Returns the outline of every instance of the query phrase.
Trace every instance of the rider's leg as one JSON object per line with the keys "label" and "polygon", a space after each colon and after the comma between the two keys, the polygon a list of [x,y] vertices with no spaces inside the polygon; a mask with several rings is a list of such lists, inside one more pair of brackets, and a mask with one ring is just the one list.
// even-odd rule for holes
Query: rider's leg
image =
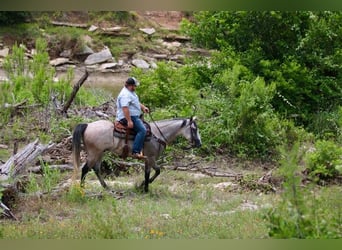
{"label": "rider's leg", "polygon": [[132,121],[134,125],[133,129],[137,132],[133,145],[132,153],[135,154],[140,154],[140,151],[141,153],[143,147],[146,134],[146,129],[141,119],[137,116],[132,116]]}

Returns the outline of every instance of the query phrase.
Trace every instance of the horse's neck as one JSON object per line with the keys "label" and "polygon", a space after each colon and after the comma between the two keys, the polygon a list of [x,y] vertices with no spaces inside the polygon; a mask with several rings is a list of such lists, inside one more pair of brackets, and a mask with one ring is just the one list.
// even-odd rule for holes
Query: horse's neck
{"label": "horse's neck", "polygon": [[[158,126],[157,130],[159,134],[162,133],[161,138],[162,139],[166,139],[168,144],[174,141],[178,135],[181,129],[181,125],[183,122],[183,120],[171,120],[169,121],[162,121],[158,123],[157,121],[156,126]],[[158,129],[159,127],[160,131]]]}

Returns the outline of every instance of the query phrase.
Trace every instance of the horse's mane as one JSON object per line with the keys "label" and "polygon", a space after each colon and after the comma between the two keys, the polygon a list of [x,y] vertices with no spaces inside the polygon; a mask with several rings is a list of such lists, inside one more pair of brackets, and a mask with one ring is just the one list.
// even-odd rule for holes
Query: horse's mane
{"label": "horse's mane", "polygon": [[[166,123],[169,123],[173,121],[181,121],[183,122],[181,126],[182,127],[184,127],[186,125],[187,119],[188,118],[174,118],[170,119],[166,119],[157,121],[155,122],[159,125],[157,126],[162,126]],[[154,122],[150,123],[153,124],[153,123]]]}

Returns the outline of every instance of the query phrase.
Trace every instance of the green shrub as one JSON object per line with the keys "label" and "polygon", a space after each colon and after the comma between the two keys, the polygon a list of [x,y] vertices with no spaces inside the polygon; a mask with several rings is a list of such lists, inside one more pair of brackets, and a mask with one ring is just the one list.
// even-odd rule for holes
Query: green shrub
{"label": "green shrub", "polygon": [[[254,157],[268,159],[276,154],[275,149],[282,139],[280,134],[281,130],[279,120],[273,111],[270,102],[274,94],[274,85],[267,86],[262,78],[257,78],[251,82],[240,80],[236,76],[232,78],[225,74],[222,79],[227,81],[224,84],[227,91],[214,91],[210,89],[201,92],[205,97],[198,102],[199,109],[201,113],[199,116],[200,120],[206,122],[201,127],[201,132],[203,139],[212,149],[217,148],[223,149],[226,148],[231,152],[242,157]],[[237,74],[232,71],[231,74]]]}
{"label": "green shrub", "polygon": [[299,147],[298,142],[289,153],[283,149],[280,172],[284,179],[283,186],[283,190],[280,201],[276,202],[275,206],[267,210],[265,217],[269,223],[268,227],[270,236],[276,238],[340,238],[341,236],[341,209],[340,199],[337,198],[339,194],[331,193],[325,193],[324,190],[317,194],[310,188],[304,188],[301,183],[302,180],[300,171],[299,164],[302,159],[303,152]]}
{"label": "green shrub", "polygon": [[338,145],[331,141],[318,140],[315,144],[315,151],[308,153],[307,158],[307,166],[310,175],[314,180],[318,182],[332,179],[342,174],[342,148]]}
{"label": "green shrub", "polygon": [[188,109],[189,112],[194,103],[198,93],[190,84],[185,74],[183,74],[183,68],[176,68],[173,63],[168,63],[160,62],[157,69],[152,70],[148,72],[138,69],[134,69],[133,74],[141,83],[137,91],[142,102],[153,109],[163,107],[171,107],[178,111]]}

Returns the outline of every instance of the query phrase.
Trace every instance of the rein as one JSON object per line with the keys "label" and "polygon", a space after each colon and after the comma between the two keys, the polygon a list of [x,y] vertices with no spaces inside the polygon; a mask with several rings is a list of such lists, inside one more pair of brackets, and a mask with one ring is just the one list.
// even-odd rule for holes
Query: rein
{"label": "rein", "polygon": [[167,140],[157,124],[156,123],[152,116],[150,112],[148,113],[150,117],[150,118],[158,130],[161,135],[165,141],[161,140],[160,138],[156,137],[158,142],[162,144],[166,147],[168,141]]}

